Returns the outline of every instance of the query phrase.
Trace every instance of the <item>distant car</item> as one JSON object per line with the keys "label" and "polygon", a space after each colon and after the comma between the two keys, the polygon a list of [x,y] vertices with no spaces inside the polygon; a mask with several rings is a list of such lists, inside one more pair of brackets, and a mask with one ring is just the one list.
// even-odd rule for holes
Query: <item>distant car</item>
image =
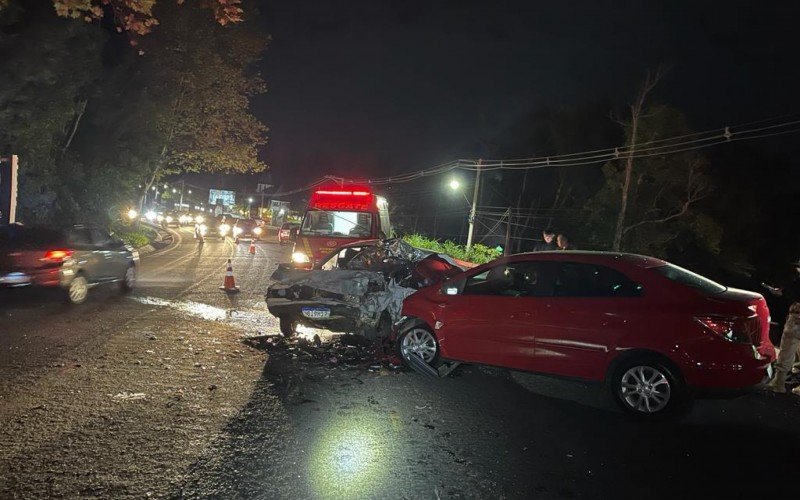
{"label": "distant car", "polygon": [[299,230],[301,224],[295,223],[287,223],[282,224],[278,232],[278,240],[279,244],[289,243],[293,241],[293,236],[295,236]]}
{"label": "distant car", "polygon": [[403,299],[421,287],[438,282],[462,270],[446,256],[416,249],[399,239],[382,241],[376,240],[357,242],[337,248],[317,263],[312,270],[299,270],[288,264],[281,264],[272,276],[277,282],[269,287],[265,298],[270,313],[279,318],[281,332],[286,336],[292,336],[299,325],[361,335],[371,338],[388,337],[391,333],[391,325],[398,320]]}
{"label": "distant car", "polygon": [[104,283],[117,283],[122,292],[129,292],[135,287],[139,257],[138,252],[103,230],[97,228],[78,225],[67,229],[12,225],[0,227],[0,288],[37,287],[61,288],[67,301],[74,304],[85,302],[90,287]]}
{"label": "distant car", "polygon": [[416,370],[440,376],[439,368],[449,362],[476,363],[608,383],[615,401],[627,412],[648,417],[672,412],[682,407],[694,395],[737,393],[755,386],[770,377],[775,350],[769,339],[769,309],[761,294],[726,287],[660,259],[630,254],[568,251],[524,254],[501,258],[462,273],[437,286],[425,288],[405,300],[402,313],[405,319],[395,327],[399,355]]}
{"label": "distant car", "polygon": [[196,222],[195,220],[197,216],[194,212],[178,212],[178,219],[180,226],[193,226]]}
{"label": "distant car", "polygon": [[159,218],[163,228],[172,227],[181,227],[180,217],[181,217],[179,213],[174,211],[167,211]]}
{"label": "distant car", "polygon": [[259,240],[261,237],[266,236],[264,227],[260,226],[257,220],[253,219],[237,219],[233,227],[233,235],[236,242],[238,243],[240,239],[253,240]]}
{"label": "distant car", "polygon": [[210,237],[223,238],[229,234],[230,234],[231,229],[230,225],[225,224],[223,216],[210,217],[212,216],[204,217],[197,216],[196,219],[195,228],[195,238],[203,240],[206,237]]}

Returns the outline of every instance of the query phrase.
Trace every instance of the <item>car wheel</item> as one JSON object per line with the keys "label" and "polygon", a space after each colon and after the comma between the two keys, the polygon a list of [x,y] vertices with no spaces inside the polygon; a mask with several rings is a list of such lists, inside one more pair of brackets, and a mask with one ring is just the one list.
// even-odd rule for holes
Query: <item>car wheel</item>
{"label": "car wheel", "polygon": [[289,338],[295,335],[297,326],[297,322],[292,320],[291,318],[283,316],[279,318],[280,326],[280,330],[283,336]]}
{"label": "car wheel", "polygon": [[689,399],[686,393],[682,380],[678,374],[665,363],[657,359],[647,358],[640,358],[624,362],[615,369],[611,382],[611,388],[616,401],[626,413],[642,418],[651,419],[676,414],[683,410],[688,408]]}
{"label": "car wheel", "polygon": [[135,265],[131,265],[127,267],[124,275],[120,282],[120,288],[123,293],[127,293],[131,292],[134,288],[136,283],[137,275],[137,271]]}
{"label": "car wheel", "polygon": [[439,349],[438,342],[434,334],[429,330],[422,326],[416,326],[401,334],[397,342],[399,356],[407,364],[410,355],[417,355],[428,365],[434,366],[439,357]]}
{"label": "car wheel", "polygon": [[88,294],[88,288],[89,290],[88,282],[84,276],[78,274],[70,283],[66,291],[66,299],[69,304],[79,305],[86,301]]}

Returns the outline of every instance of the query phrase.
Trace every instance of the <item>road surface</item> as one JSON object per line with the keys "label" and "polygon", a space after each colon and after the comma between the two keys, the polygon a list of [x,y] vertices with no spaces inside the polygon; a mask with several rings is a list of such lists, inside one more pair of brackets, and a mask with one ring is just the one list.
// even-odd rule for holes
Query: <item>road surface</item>
{"label": "road surface", "polygon": [[[73,309],[52,298],[4,296],[0,309],[0,498],[62,496],[198,498],[692,498],[792,496],[800,459],[800,398],[756,395],[729,401],[701,401],[684,421],[653,424],[633,421],[611,406],[602,387],[475,366],[460,367],[449,379],[435,380],[386,366],[372,372],[369,351],[323,335],[323,346],[279,338],[277,322],[267,312],[262,297],[277,262],[289,260],[289,247],[261,241],[254,256],[247,254],[247,244],[209,240],[200,247],[187,230],[180,230],[175,245],[142,258],[139,288],[129,297],[112,288],[92,290],[91,302]],[[231,257],[240,294],[231,297],[220,291],[227,259]]]}

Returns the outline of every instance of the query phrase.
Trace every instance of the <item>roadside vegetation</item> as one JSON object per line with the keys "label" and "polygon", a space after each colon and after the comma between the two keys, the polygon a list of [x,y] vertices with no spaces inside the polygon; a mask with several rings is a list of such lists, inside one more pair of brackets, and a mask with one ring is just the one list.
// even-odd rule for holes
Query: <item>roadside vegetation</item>
{"label": "roadside vegetation", "polygon": [[127,244],[135,248],[140,248],[149,244],[157,238],[157,232],[153,229],[144,225],[135,226],[121,221],[118,221],[112,224],[111,229],[114,235],[122,240]]}
{"label": "roadside vegetation", "polygon": [[403,240],[415,247],[445,254],[457,259],[478,264],[482,264],[490,261],[502,255],[502,252],[497,249],[480,244],[473,244],[469,251],[467,251],[465,245],[461,245],[449,240],[441,241],[429,238],[419,234],[410,234],[403,236]]}

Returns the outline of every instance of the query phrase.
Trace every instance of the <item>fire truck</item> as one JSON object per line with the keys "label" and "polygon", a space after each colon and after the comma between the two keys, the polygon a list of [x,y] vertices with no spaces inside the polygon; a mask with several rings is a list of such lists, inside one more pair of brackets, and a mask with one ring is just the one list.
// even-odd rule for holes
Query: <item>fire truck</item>
{"label": "fire truck", "polygon": [[337,185],[329,185],[316,188],[311,197],[296,239],[292,260],[295,267],[310,269],[322,258],[341,246],[360,241],[384,239],[393,235],[386,199],[375,194],[369,186]]}

